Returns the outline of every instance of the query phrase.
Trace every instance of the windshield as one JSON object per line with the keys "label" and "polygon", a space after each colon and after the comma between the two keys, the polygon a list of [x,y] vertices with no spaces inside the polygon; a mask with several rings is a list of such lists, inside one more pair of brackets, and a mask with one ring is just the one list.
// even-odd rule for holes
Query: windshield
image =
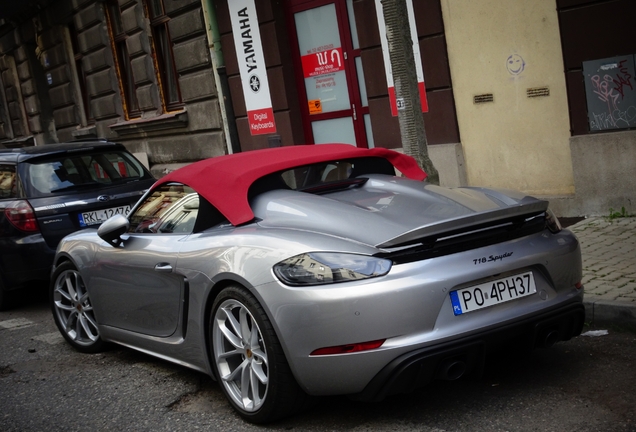
{"label": "windshield", "polygon": [[49,158],[28,163],[27,177],[30,196],[45,196],[65,191],[80,190],[86,188],[98,186],[105,186],[137,180],[147,177],[142,164],[129,154],[121,151],[110,151],[108,152],[95,152],[83,154],[71,154],[57,155],[53,158]]}

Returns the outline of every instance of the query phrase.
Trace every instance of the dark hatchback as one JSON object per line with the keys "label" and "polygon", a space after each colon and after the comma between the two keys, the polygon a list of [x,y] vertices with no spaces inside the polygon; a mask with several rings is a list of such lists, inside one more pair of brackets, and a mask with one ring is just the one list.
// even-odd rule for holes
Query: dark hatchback
{"label": "dark hatchback", "polygon": [[143,193],[156,181],[147,169],[120,144],[102,141],[45,145],[14,149],[0,149],[0,309],[6,308],[10,299],[9,293],[26,286],[33,281],[49,279],[51,266],[57,245],[62,238],[70,233],[86,227],[95,227],[111,216],[118,213],[126,214]]}

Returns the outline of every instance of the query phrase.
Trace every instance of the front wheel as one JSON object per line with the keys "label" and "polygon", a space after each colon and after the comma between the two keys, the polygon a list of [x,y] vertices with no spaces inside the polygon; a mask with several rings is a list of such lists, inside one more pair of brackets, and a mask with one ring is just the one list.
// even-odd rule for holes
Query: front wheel
{"label": "front wheel", "polygon": [[226,396],[236,411],[245,419],[254,423],[265,423],[291,415],[304,405],[306,396],[295,381],[273,328],[263,309],[256,299],[244,287],[232,286],[223,290],[215,300],[210,320],[210,330],[213,366],[214,372]]}
{"label": "front wheel", "polygon": [[81,275],[71,262],[64,262],[57,267],[53,275],[50,290],[50,302],[55,322],[63,337],[78,351],[89,353],[101,352],[105,345],[100,336],[88,292]]}

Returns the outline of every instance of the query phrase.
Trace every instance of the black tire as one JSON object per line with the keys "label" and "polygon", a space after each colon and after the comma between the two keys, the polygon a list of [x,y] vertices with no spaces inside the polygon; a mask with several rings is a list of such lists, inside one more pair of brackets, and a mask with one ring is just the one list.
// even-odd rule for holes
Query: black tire
{"label": "black tire", "polygon": [[[210,318],[209,329],[212,367],[221,388],[235,410],[247,421],[260,424],[269,422],[292,415],[304,406],[307,396],[295,381],[272,325],[262,307],[251,293],[242,287],[231,286],[224,289],[215,300]],[[242,383],[247,376],[248,382]]]}
{"label": "black tire", "polygon": [[62,335],[76,350],[86,353],[94,353],[103,351],[106,345],[100,337],[99,332],[88,293],[82,277],[73,264],[67,261],[61,264],[55,269],[50,286],[50,303],[55,323]]}

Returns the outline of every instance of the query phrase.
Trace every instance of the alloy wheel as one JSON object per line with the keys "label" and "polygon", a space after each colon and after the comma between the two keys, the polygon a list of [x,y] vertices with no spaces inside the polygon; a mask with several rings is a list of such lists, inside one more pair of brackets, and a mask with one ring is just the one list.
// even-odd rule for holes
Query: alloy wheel
{"label": "alloy wheel", "polygon": [[53,290],[53,305],[56,319],[58,326],[67,340],[76,347],[89,347],[101,341],[100,340],[99,333],[93,311],[88,292],[81,276],[76,269],[62,271],[55,280]]}
{"label": "alloy wheel", "polygon": [[212,330],[214,356],[222,384],[230,397],[236,405],[246,412],[254,412],[260,409],[264,403],[267,395],[269,380],[269,372],[267,351],[261,331],[256,321],[246,306],[234,299],[227,299],[219,305],[214,316]]}

